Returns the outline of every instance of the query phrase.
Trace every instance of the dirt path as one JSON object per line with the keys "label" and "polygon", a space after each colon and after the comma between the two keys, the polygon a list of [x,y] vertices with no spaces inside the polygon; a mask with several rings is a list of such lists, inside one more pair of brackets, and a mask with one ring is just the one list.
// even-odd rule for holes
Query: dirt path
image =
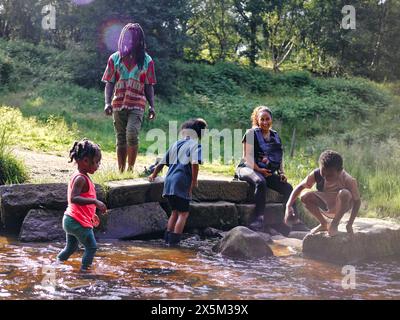
{"label": "dirt path", "polygon": [[[29,172],[29,179],[26,183],[44,183],[67,182],[76,168],[74,164],[68,162],[69,160],[67,153],[61,155],[54,153],[45,153],[19,148],[14,148],[13,153],[17,158],[23,161]],[[117,171],[117,165],[116,156],[105,153],[102,159],[100,170],[113,170]],[[145,156],[139,155],[134,170],[141,173],[144,171],[144,167],[150,165],[153,161],[152,159],[150,164]],[[214,174],[200,171],[199,178],[206,179],[210,179],[231,180],[232,177],[223,176],[218,174]]]}
{"label": "dirt path", "polygon": [[[12,153],[19,159],[22,160],[29,171],[29,182],[39,183],[40,182],[67,182],[71,175],[76,169],[75,165],[69,162],[68,154],[62,155],[47,153],[41,153],[25,149],[15,148]],[[102,160],[102,166],[110,167],[114,167],[116,161],[110,156],[105,155]]]}

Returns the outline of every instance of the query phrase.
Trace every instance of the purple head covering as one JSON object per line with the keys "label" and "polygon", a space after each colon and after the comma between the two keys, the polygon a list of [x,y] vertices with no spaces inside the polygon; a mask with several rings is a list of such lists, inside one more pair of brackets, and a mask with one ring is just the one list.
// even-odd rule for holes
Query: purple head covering
{"label": "purple head covering", "polygon": [[136,23],[128,23],[121,31],[118,43],[118,50],[121,56],[124,57],[130,54],[134,54],[135,58],[140,59],[140,51],[144,51],[144,34],[142,29],[140,25]]}

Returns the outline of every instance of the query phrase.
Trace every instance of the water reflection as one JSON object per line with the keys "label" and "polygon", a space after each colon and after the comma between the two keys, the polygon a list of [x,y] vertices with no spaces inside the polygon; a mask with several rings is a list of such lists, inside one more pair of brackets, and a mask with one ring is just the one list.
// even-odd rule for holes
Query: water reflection
{"label": "water reflection", "polygon": [[68,262],[57,265],[54,260],[59,250],[63,247],[63,243],[41,244],[22,244],[5,237],[0,237],[0,299],[400,299],[400,259],[394,259],[356,265],[356,289],[342,289],[342,267],[335,265],[302,258],[300,254],[293,249],[280,246],[273,246],[275,257],[256,261],[235,261],[226,259],[212,252],[213,241],[184,241],[184,248],[165,248],[160,241],[139,241],[99,243],[99,249],[95,261],[97,276],[82,275],[78,274],[82,252],[74,255]]}

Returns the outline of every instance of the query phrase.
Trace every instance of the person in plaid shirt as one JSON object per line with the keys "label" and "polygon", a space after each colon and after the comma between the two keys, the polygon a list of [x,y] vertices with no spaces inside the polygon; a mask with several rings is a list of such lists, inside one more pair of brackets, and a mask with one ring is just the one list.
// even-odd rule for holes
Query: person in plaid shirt
{"label": "person in plaid shirt", "polygon": [[119,38],[118,47],[118,51],[114,53],[109,57],[107,66],[101,81],[106,82],[105,89],[105,106],[104,111],[106,115],[112,115],[116,137],[118,165],[120,171],[124,172],[128,159],[128,170],[132,170],[137,157],[139,141],[138,137],[142,123],[146,105],[146,101],[150,104],[148,116],[150,120],[154,120],[156,115],[154,107],[154,86],[156,82],[154,62],[150,56],[146,53],[145,48],[144,33],[140,25],[136,23],[129,23],[122,30]]}

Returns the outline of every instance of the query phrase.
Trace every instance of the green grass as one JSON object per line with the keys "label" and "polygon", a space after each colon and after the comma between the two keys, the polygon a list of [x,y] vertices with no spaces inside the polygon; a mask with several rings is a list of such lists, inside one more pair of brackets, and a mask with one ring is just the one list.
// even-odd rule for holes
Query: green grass
{"label": "green grass", "polygon": [[10,148],[12,143],[11,138],[11,134],[15,119],[14,117],[7,117],[3,115],[0,110],[0,185],[5,184],[12,184],[21,183],[25,182],[28,178],[28,174],[24,164],[13,156]]}

